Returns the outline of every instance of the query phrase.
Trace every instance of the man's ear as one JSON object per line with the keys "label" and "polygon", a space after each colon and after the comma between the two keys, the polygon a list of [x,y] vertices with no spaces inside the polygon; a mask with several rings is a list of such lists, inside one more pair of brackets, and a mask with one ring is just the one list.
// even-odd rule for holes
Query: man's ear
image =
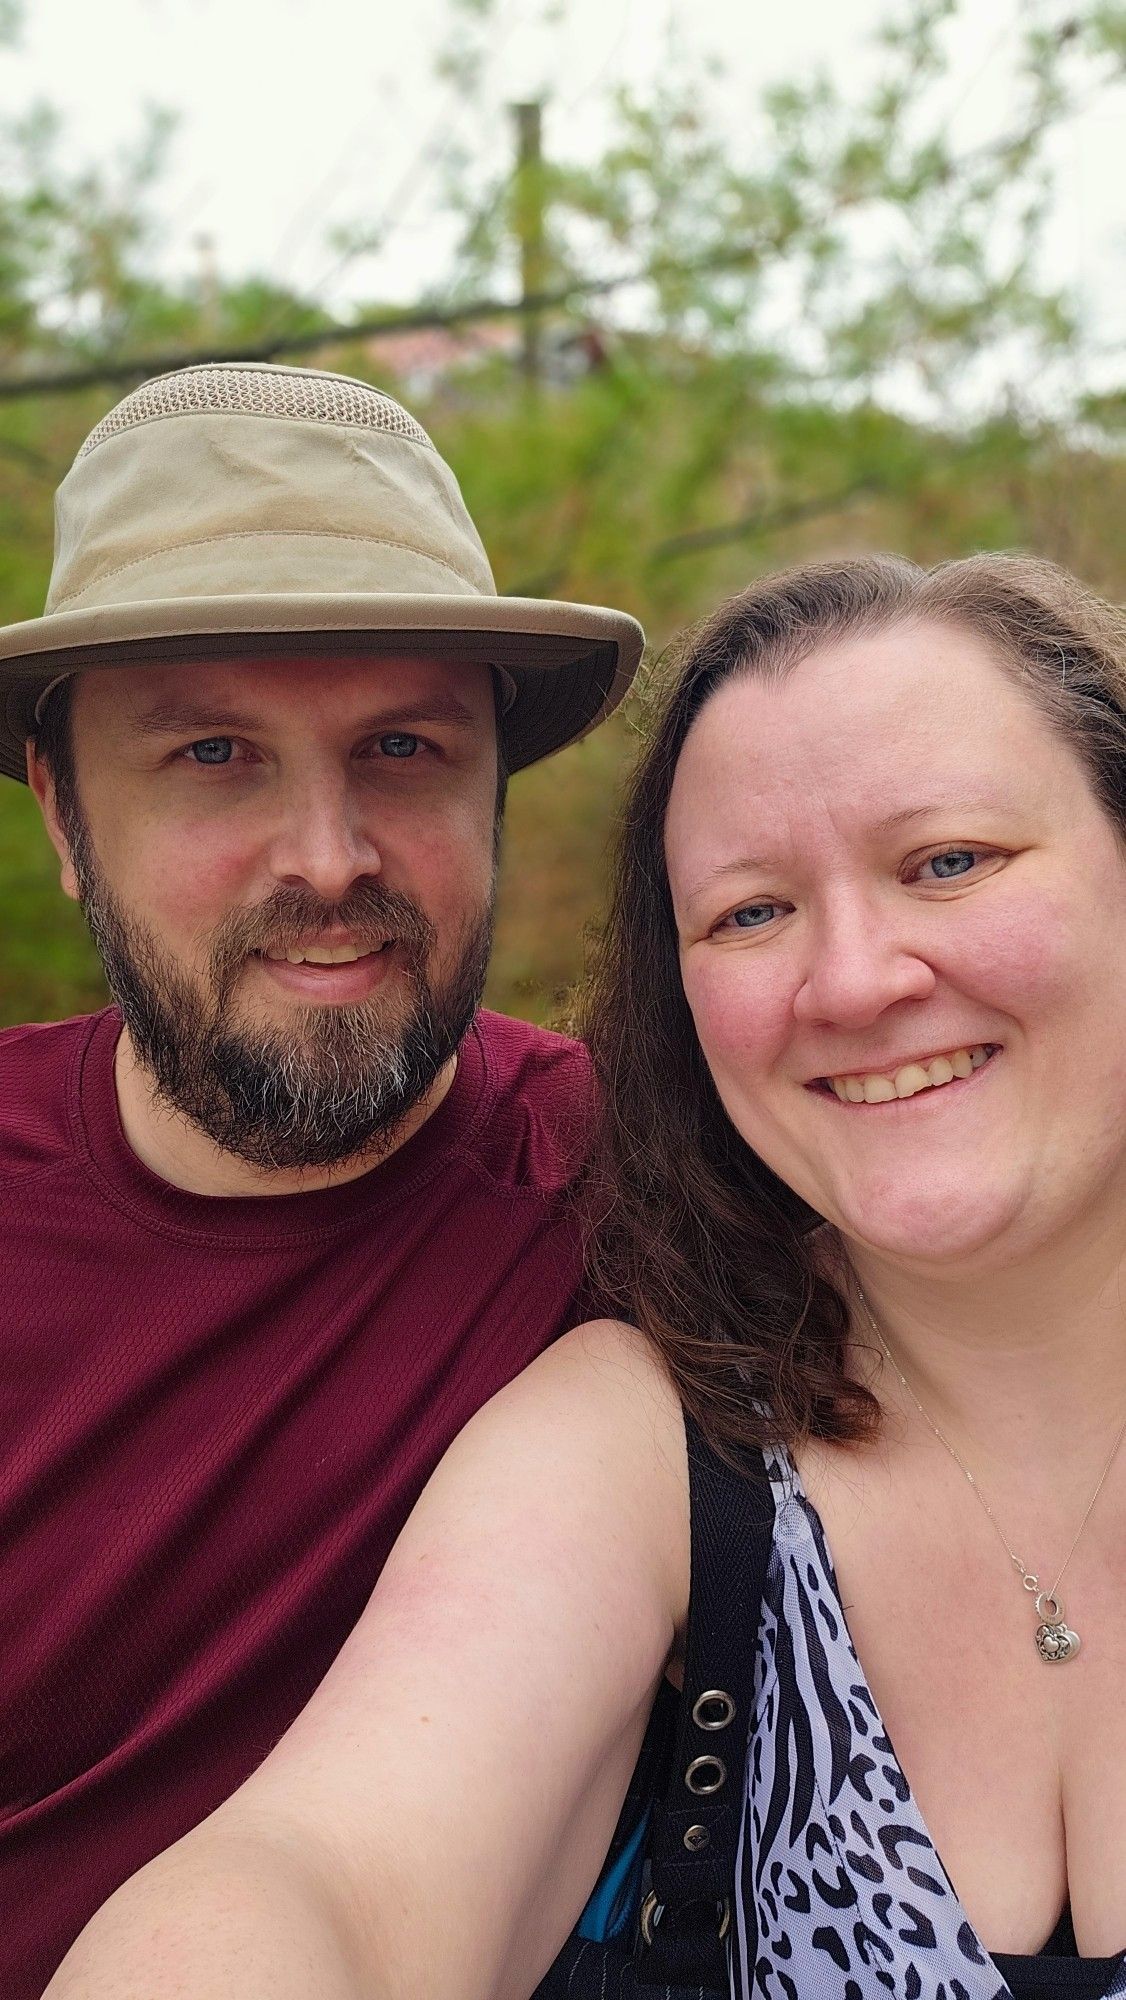
{"label": "man's ear", "polygon": [[63,892],[73,900],[78,901],[78,886],[68,841],[58,815],[54,782],[49,767],[37,756],[34,738],[27,738],[26,759],[28,785],[39,805],[47,832],[61,863],[60,879]]}

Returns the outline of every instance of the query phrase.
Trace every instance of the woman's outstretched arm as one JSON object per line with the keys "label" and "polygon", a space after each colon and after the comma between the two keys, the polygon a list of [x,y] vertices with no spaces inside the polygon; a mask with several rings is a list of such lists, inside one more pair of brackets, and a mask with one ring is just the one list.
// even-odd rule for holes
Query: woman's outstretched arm
{"label": "woman's outstretched arm", "polygon": [[122,1887],[85,1929],[48,1988],[48,2000],[436,2000],[526,2000],[583,1907],[606,1851],[659,1681],[687,1614],[689,1527],[684,1435],[675,1395],[640,1337],[602,1322],[561,1340],[475,1418],[441,1464],[398,1542],[361,1621],[311,1702],[257,1772],[211,1817]]}

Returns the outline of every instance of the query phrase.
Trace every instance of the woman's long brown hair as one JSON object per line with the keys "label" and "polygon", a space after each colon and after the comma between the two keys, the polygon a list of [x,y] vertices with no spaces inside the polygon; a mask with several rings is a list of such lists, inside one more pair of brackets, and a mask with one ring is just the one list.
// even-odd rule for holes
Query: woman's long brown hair
{"label": "woman's long brown hair", "polygon": [[875,1397],[845,1371],[850,1314],[844,1288],[810,1242],[816,1218],[739,1137],[718,1100],[684,995],[663,849],[666,811],[678,758],[692,724],[714,691],[733,674],[783,676],[816,648],[860,631],[923,621],[955,625],[981,636],[1085,762],[1096,797],[1126,840],[1126,620],[1056,566],[1020,556],[982,556],[926,570],[895,556],[808,565],[768,578],[726,604],[688,637],[632,774],[621,814],[607,921],[596,944],[581,1015],[602,1093],[601,1121],[585,1185],[592,1280],[611,1311],[642,1329],[662,1355],[682,1398],[717,1448],[734,1458],[766,1441],[855,1440],[872,1434],[880,1416]]}

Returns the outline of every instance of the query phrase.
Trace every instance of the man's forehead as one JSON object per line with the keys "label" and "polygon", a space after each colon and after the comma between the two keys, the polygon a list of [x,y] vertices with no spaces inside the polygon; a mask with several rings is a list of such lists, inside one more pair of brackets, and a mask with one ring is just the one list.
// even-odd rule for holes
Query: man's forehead
{"label": "man's forehead", "polygon": [[317,654],[277,656],[255,656],[88,671],[80,676],[80,702],[123,728],[149,731],[176,724],[177,718],[196,719],[212,709],[263,722],[294,716],[356,717],[414,710],[435,720],[471,726],[494,718],[494,700],[490,670],[482,664],[422,654]]}

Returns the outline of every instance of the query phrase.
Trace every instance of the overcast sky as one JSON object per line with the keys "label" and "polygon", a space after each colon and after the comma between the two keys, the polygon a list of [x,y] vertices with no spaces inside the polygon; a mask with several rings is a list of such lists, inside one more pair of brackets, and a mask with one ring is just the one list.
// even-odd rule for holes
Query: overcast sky
{"label": "overcast sky", "polygon": [[[203,236],[228,276],[255,269],[314,293],[336,310],[358,297],[410,298],[442,272],[445,242],[435,219],[442,143],[451,135],[478,150],[509,143],[504,120],[494,115],[485,130],[433,76],[432,60],[448,15],[442,0],[145,0],[30,0],[21,50],[0,57],[0,99],[10,111],[39,96],[66,114],[68,158],[107,158],[137,134],[146,102],[179,115],[159,202],[166,269],[199,269]],[[548,35],[531,0],[501,0],[490,42],[489,92],[494,105],[525,95],[547,96],[546,141],[557,153],[594,152],[609,130],[604,95],[619,79],[643,86],[664,56],[668,22],[675,24],[685,62],[712,52],[722,58],[726,81],[718,87],[733,129],[763,83],[826,63],[845,81],[858,83],[873,62],[866,40],[889,7],[875,0],[560,0],[565,32]],[[1047,275],[1078,297],[1094,346],[1104,352],[1126,336],[1126,147],[1122,88],[1068,123],[1053,145],[1059,187],[1047,252]],[[1032,13],[1032,0],[968,0],[952,40],[953,68],[944,88],[943,113],[970,142],[1006,126],[1019,9]],[[395,218],[379,262],[344,262],[327,241],[332,225],[390,217]]]}

